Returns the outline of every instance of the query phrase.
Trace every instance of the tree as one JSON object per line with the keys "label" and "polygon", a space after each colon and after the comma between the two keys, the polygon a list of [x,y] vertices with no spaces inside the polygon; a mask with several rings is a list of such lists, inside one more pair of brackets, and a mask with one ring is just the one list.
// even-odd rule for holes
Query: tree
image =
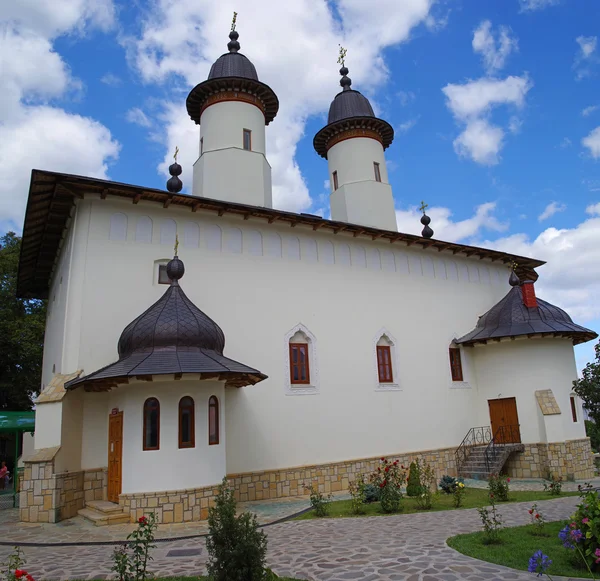
{"label": "tree", "polygon": [[582,400],[584,406],[588,413],[590,418],[598,425],[600,425],[600,340],[595,347],[595,361],[588,363],[582,373],[582,378],[573,382],[573,390]]}
{"label": "tree", "polygon": [[0,238],[0,410],[22,411],[32,409],[32,396],[40,390],[44,332],[46,313],[46,301],[16,298],[16,289],[21,240],[14,232],[9,232]]}

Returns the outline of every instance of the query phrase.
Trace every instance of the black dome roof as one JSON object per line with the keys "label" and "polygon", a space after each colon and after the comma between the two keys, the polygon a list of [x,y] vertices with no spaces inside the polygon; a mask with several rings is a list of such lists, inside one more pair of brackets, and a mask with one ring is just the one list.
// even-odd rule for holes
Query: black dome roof
{"label": "black dome roof", "polygon": [[514,286],[502,300],[480,317],[474,330],[457,340],[458,344],[472,344],[493,339],[532,335],[557,335],[572,338],[574,345],[594,339],[598,336],[595,332],[574,323],[569,315],[563,310],[537,297],[537,307],[526,307],[523,302],[521,286]]}
{"label": "black dome roof", "polygon": [[109,389],[121,383],[127,383],[130,377],[146,377],[156,375],[180,375],[184,373],[200,374],[200,379],[211,378],[222,380],[227,384],[238,387],[256,383],[266,378],[261,372],[224,356],[225,338],[220,326],[193,304],[180,287],[178,281],[185,272],[183,262],[176,257],[167,264],[167,273],[172,283],[160,299],[124,328],[118,343],[118,361],[95,372],[67,383],[66,388],[73,389],[82,385],[88,390]]}
{"label": "black dome roof", "polygon": [[328,125],[341,120],[356,117],[376,117],[369,100],[358,91],[350,89],[344,90],[337,94],[330,106],[328,118]]}
{"label": "black dome roof", "polygon": [[207,79],[212,79],[226,77],[233,77],[244,78],[259,81],[256,69],[250,60],[243,54],[236,52],[229,52],[220,56],[211,68]]}

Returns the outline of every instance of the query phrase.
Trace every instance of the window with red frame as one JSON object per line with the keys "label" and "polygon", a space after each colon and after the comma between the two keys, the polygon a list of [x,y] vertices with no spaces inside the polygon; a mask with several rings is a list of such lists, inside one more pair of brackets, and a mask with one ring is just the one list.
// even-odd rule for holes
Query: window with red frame
{"label": "window with red frame", "polygon": [[380,383],[393,383],[393,374],[391,356],[391,350],[389,346],[377,346],[377,352],[378,374]]}
{"label": "window with red frame", "polygon": [[209,445],[219,445],[219,404],[218,400],[216,396],[211,396],[209,400]]}
{"label": "window with red frame", "polygon": [[290,378],[291,384],[309,384],[310,380],[309,357],[308,344],[304,343],[289,343],[290,357]]}
{"label": "window with red frame", "polygon": [[461,357],[461,353],[459,348],[450,348],[449,351],[450,362],[452,378],[452,381],[460,382],[464,381],[463,376],[462,364]]}

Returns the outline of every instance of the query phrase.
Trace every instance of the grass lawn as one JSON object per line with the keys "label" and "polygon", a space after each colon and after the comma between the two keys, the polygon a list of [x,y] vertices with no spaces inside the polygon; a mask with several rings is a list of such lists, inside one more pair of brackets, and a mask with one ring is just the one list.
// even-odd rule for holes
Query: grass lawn
{"label": "grass lawn", "polygon": [[527,570],[529,558],[539,549],[553,560],[548,572],[551,577],[557,575],[575,577],[592,578],[584,565],[579,566],[574,559],[574,551],[565,549],[558,537],[558,533],[564,526],[564,521],[546,523],[545,530],[546,537],[533,536],[531,526],[522,526],[503,529],[500,534],[501,543],[490,545],[483,544],[483,533],[479,532],[451,537],[447,542],[449,546],[466,555],[489,562],[521,570]]}
{"label": "grass lawn", "polygon": [[[381,511],[379,502],[364,505],[364,515],[355,515],[351,513],[351,500],[332,501],[329,505],[329,517],[335,518],[344,517],[369,516],[379,516],[385,514]],[[462,508],[476,508],[489,505],[488,489],[467,488]],[[510,491],[509,502],[522,502],[548,500],[555,498],[545,491]],[[434,500],[432,511],[455,510],[453,502],[453,496],[441,492]],[[401,513],[406,514],[421,512],[414,498],[405,496],[403,499]],[[312,510],[295,518],[294,520],[307,520],[317,518]],[[563,492],[561,496],[578,496],[578,492]],[[499,508],[506,503],[498,503]]]}

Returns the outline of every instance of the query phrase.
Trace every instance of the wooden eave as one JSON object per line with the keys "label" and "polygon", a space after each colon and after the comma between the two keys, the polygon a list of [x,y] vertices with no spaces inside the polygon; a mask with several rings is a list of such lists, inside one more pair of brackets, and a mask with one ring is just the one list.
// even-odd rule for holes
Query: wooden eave
{"label": "wooden eave", "polygon": [[292,227],[303,225],[319,231],[345,232],[356,237],[363,236],[410,246],[414,244],[424,249],[429,248],[469,257],[475,256],[504,264],[518,263],[517,274],[523,279],[538,279],[534,269],[546,263],[542,261],[498,251],[432,239],[427,239],[419,236],[324,219],[314,216],[187,195],[86,177],[33,169],[24,222],[17,286],[17,296],[21,298],[48,298],[50,280],[61,241],[76,200],[81,199],[87,194],[99,195],[101,200],[109,196],[127,199],[133,204],[142,200],[159,204],[166,208],[171,205],[187,208],[192,212],[202,209],[222,216],[226,214],[263,219],[267,225],[276,222],[288,224]]}

